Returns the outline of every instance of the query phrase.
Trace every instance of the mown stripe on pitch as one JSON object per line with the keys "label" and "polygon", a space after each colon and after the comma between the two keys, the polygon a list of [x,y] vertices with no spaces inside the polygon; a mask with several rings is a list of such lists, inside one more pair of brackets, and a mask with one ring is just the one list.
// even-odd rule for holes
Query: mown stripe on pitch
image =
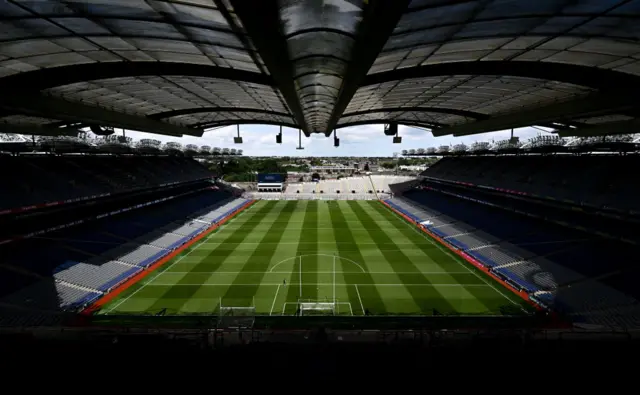
{"label": "mown stripe on pitch", "polygon": [[[381,203],[377,202],[369,202],[372,208],[383,215],[395,228],[409,240],[413,242],[416,247],[421,250],[436,263],[454,261],[463,266],[468,264],[447,254],[438,248],[434,250],[432,245],[424,245],[425,238],[430,236],[421,234],[407,226],[405,220],[401,218]],[[470,272],[469,274],[462,273],[449,273],[444,271],[461,285],[473,283],[481,283],[483,282]],[[477,301],[489,309],[483,301],[487,299],[486,292],[475,287],[463,287],[466,291],[475,297]]]}
{"label": "mown stripe on pitch", "polygon": [[303,257],[302,278],[302,295],[300,295],[299,277],[300,267],[300,260],[296,258],[293,268],[291,279],[292,284],[288,287],[286,301],[296,303],[300,297],[307,299],[317,299],[317,287],[314,285],[307,285],[317,283],[317,257],[312,254],[317,254],[318,248],[318,233],[317,229],[318,219],[318,202],[314,200],[312,201],[307,201],[303,223],[301,228],[299,241],[304,243],[298,244],[296,255],[298,257],[302,255],[311,255]]}
{"label": "mown stripe on pitch", "polygon": [[[360,251],[356,240],[347,223],[343,212],[340,205],[345,203],[339,200],[329,211],[331,220],[333,224],[335,238],[342,243],[335,243],[340,257],[346,258],[364,264],[365,260]],[[362,298],[365,305],[364,308],[369,310],[373,314],[379,314],[387,312],[386,307],[376,287],[375,286],[358,288],[360,294],[359,298],[355,286],[347,286],[348,296],[353,309],[360,308],[360,297]],[[345,273],[343,275],[345,282],[349,284],[376,284],[373,278],[368,272],[362,273]]]}
{"label": "mown stripe on pitch", "polygon": [[[242,300],[249,301],[256,295],[273,257],[277,251],[275,244],[279,243],[287,228],[281,225],[286,223],[291,217],[295,210],[297,205],[297,201],[288,201],[280,212],[278,223],[273,223],[261,240],[264,244],[259,244],[242,268],[223,297],[223,305],[225,300],[233,301]],[[255,284],[251,286],[233,286],[236,284]]]}
{"label": "mown stripe on pitch", "polygon": [[[182,300],[182,306],[197,293],[201,286],[178,286],[170,288],[161,295],[151,308],[150,310],[165,308],[167,303],[176,303],[168,300]],[[214,254],[219,248],[225,245],[221,244],[220,246],[213,250],[189,271],[194,273],[206,271],[211,272],[217,270],[228,256],[232,255],[235,249],[224,249],[218,254]],[[226,240],[235,243],[241,243],[251,232],[256,223],[250,223],[242,226],[233,232]],[[254,218],[262,218],[268,214],[274,207],[278,203],[275,201],[268,201],[265,205],[254,212]],[[191,280],[188,273],[176,284],[193,284],[193,280]],[[232,244],[237,248],[240,244]],[[170,306],[174,308],[177,306]]]}
{"label": "mown stripe on pitch", "polygon": [[[430,280],[419,270],[410,258],[405,255],[399,247],[397,251],[384,250],[380,250],[381,253],[396,272],[396,275],[403,284],[432,284]],[[348,204],[358,218],[361,220],[371,239],[378,243],[385,244],[393,243],[393,240],[382,230],[378,224],[363,208],[358,201],[347,201]],[[422,312],[431,313],[436,309],[441,313],[455,313],[456,309],[452,306],[446,298],[442,296],[436,297],[432,300],[425,301],[423,296],[419,293],[424,291],[417,288],[419,287],[405,286],[406,290],[412,297],[416,305],[420,308]]]}

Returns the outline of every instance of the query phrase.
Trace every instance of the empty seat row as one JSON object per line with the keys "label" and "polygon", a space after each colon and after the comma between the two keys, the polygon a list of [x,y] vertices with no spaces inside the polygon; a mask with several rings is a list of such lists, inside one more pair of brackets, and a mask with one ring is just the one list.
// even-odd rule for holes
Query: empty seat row
{"label": "empty seat row", "polygon": [[[64,310],[78,308],[91,302],[160,259],[208,228],[214,223],[242,208],[249,201],[239,198],[211,198],[213,194],[221,194],[221,192],[208,191],[161,206],[145,209],[144,213],[128,212],[118,219],[118,226],[114,226],[113,219],[107,219],[93,225],[77,228],[70,228],[49,239],[25,240],[20,246],[12,246],[6,264],[11,270],[7,272],[17,278],[10,281],[15,286],[5,288],[4,298],[0,293],[0,302],[32,309]],[[114,237],[102,233],[105,224],[116,236],[119,228],[136,227],[135,222],[144,225],[147,219],[154,223],[167,225],[155,229],[142,226],[135,232],[128,232],[129,236],[139,236],[129,241],[127,237]],[[38,262],[38,266],[49,267],[49,272],[43,271],[32,275],[29,267],[22,262]],[[82,253],[81,249],[88,244],[98,244],[102,249],[93,248],[97,254]],[[81,241],[71,250],[66,247],[67,240]],[[164,214],[175,222],[158,221]],[[107,240],[100,243],[87,243],[96,239]],[[182,230],[182,234],[175,233],[171,230]],[[29,247],[38,243],[37,250]],[[188,235],[185,229],[194,229]],[[176,220],[176,213],[183,217]],[[183,207],[191,208],[184,212]],[[55,255],[47,252],[56,251]]]}

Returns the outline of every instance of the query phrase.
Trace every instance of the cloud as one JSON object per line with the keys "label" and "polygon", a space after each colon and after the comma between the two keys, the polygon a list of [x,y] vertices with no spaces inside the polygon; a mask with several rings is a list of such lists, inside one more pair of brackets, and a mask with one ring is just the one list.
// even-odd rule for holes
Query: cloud
{"label": "cloud", "polygon": [[[163,142],[174,141],[184,144],[207,145],[214,147],[243,149],[244,155],[257,156],[391,156],[396,152],[407,149],[424,148],[463,143],[469,145],[477,141],[487,141],[508,139],[511,134],[510,130],[460,137],[447,136],[435,137],[427,130],[404,126],[399,126],[399,134],[403,139],[401,144],[392,144],[392,137],[383,135],[383,125],[367,125],[338,129],[337,134],[340,139],[341,147],[333,147],[333,137],[328,138],[321,134],[315,134],[308,138],[303,135],[302,142],[303,150],[297,150],[298,142],[298,133],[297,129],[283,128],[283,144],[276,144],[275,137],[280,127],[268,125],[240,125],[240,133],[243,138],[243,145],[234,144],[233,139],[236,135],[236,125],[205,132],[202,138],[190,136],[178,138],[131,131],[125,133],[136,140],[143,138],[154,138]],[[524,141],[541,133],[541,131],[533,128],[516,129],[514,134]]]}

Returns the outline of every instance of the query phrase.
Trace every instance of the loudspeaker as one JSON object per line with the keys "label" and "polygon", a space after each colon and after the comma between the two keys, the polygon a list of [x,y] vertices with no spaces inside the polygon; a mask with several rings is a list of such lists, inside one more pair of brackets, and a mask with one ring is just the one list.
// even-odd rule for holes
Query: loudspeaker
{"label": "loudspeaker", "polygon": [[393,124],[388,124],[384,126],[384,134],[388,136],[395,136],[398,132],[398,124],[396,123],[391,123]]}
{"label": "loudspeaker", "polygon": [[340,145],[340,139],[338,138],[334,138],[334,147],[339,147]]}
{"label": "loudspeaker", "polygon": [[241,137],[234,137],[234,143],[237,144],[242,144],[243,142],[243,138]]}
{"label": "loudspeaker", "polygon": [[281,134],[277,134],[276,137],[276,143],[278,144],[282,144],[282,136]]}
{"label": "loudspeaker", "polygon": [[396,144],[400,144],[402,141],[402,137],[398,136],[393,138],[393,143]]}

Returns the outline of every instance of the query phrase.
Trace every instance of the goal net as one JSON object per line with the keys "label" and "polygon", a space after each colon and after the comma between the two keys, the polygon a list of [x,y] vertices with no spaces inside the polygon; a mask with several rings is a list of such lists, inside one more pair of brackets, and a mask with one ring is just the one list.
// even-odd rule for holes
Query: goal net
{"label": "goal net", "polygon": [[324,302],[306,300],[302,300],[298,302],[299,313],[301,316],[318,315],[335,315],[336,311],[336,307],[337,303],[334,301],[322,301]]}
{"label": "goal net", "polygon": [[218,328],[252,328],[255,321],[256,311],[255,306],[224,306],[220,302],[218,316]]}

